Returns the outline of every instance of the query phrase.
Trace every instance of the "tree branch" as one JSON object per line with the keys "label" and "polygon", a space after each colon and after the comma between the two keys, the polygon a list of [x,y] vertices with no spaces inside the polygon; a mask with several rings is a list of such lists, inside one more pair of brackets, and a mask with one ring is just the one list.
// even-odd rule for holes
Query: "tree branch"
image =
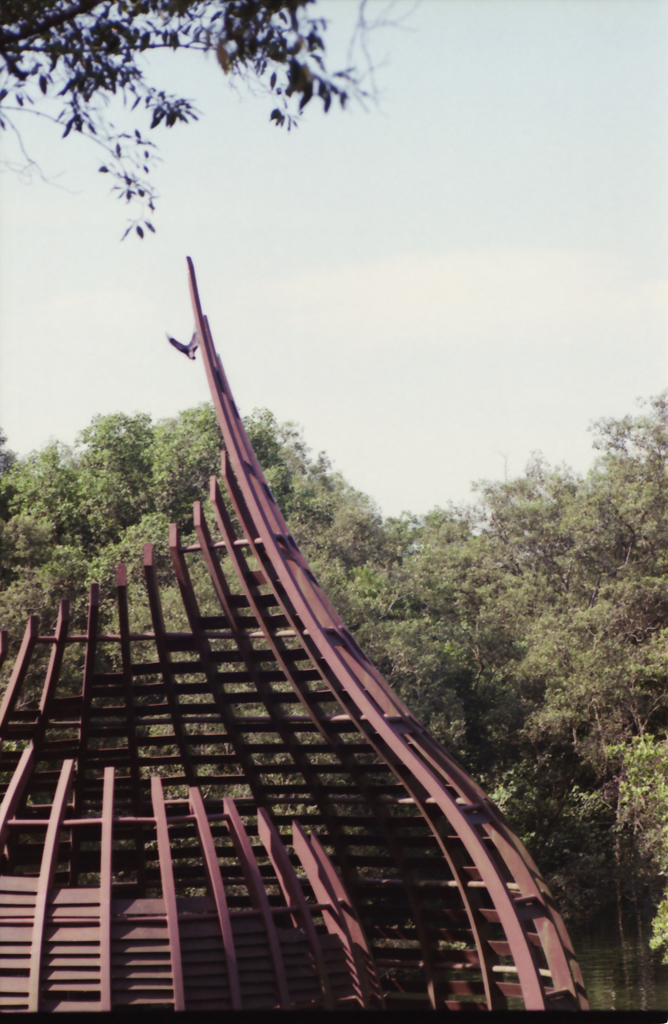
{"label": "tree branch", "polygon": [[82,0],[61,11],[55,11],[31,23],[25,21],[19,24],[15,32],[6,28],[0,30],[0,40],[1,44],[14,43],[29,39],[42,34],[47,31],[71,21],[81,14],[91,13],[96,6],[101,6],[101,0]]}

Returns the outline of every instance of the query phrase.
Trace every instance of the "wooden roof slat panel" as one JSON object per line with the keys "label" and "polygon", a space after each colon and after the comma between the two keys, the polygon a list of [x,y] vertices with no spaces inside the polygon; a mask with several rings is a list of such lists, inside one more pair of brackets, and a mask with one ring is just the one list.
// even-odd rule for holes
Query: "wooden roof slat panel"
{"label": "wooden roof slat panel", "polygon": [[45,928],[48,896],[52,885],[57,863],[61,824],[64,817],[66,804],[72,782],[73,768],[73,761],[69,760],[64,763],[61,771],[53,803],[43,850],[34,914],[31,946],[28,1008],[30,1012],[38,1012],[40,1008],[40,988],[42,955],[45,932],[51,931]]}
{"label": "wooden roof slat panel", "polygon": [[[248,516],[243,521],[246,537],[267,578],[280,582],[280,589],[272,588],[285,608],[284,594],[293,605],[298,616],[291,621],[298,633],[303,623],[324,661],[348,693],[360,717],[355,720],[390,763],[396,764],[401,778],[418,803],[430,798],[436,801],[439,814],[452,823],[502,909],[505,927],[519,966],[528,1007],[545,1007],[546,994],[522,925],[501,881],[510,861],[506,853],[506,868],[496,846],[486,846],[476,827],[485,824],[500,838],[506,826],[493,814],[468,821],[442,783],[452,776],[464,791],[473,792],[476,788],[442,749],[434,758],[435,743],[428,738],[421,751],[411,749],[403,737],[407,733],[419,738],[425,732],[398,701],[344,627],[305,562],[278,509],[250,445],[227,384],[222,364],[215,352],[206,318],[202,315],[193,269],[190,263],[191,293],[204,363],[227,451],[235,472],[225,477],[238,515],[241,509],[233,494],[235,485],[241,489]],[[550,954],[567,967],[574,1008],[587,1003],[579,972],[558,916],[547,905],[542,919]],[[518,874],[527,893],[532,891],[536,876],[532,865],[516,840],[512,869]],[[490,1008],[499,1005],[485,954],[486,994]],[[479,926],[475,902],[463,889],[461,893],[474,930]],[[438,1006],[440,997],[434,986],[432,998]],[[446,840],[441,844],[446,858],[450,858]],[[548,941],[553,929],[556,943]],[[389,720],[388,715],[397,715],[397,722]],[[429,957],[426,945],[425,964]]]}
{"label": "wooden roof slat panel", "polygon": [[[164,1007],[199,1010],[341,1007],[383,1002],[373,955],[382,967],[388,1007],[501,1008],[520,993],[528,1008],[578,1009],[587,1007],[582,979],[560,916],[538,870],[477,785],[398,700],[340,620],[288,530],[248,440],[201,310],[192,265],[190,277],[200,350],[225,444],[222,474],[226,500],[215,483],[210,496],[221,539],[213,540],[199,502],[193,510],[197,544],[182,545],[175,527],[170,532],[170,552],[189,628],[170,632],[165,625],[150,544],[145,551],[145,580],[153,632],[131,632],[125,569],[117,577],[118,633],[103,632],[98,587],[91,586],[86,633],[68,635],[68,604],[62,603],[54,635],[40,636],[37,618],[30,619],[0,710],[0,737],[26,747],[3,753],[0,844],[8,852],[0,882],[0,966],[17,990],[0,995],[0,1009],[63,1011]],[[66,645],[83,645],[80,693],[57,693]],[[24,681],[35,663],[45,671],[41,697],[17,709]],[[220,610],[195,594],[205,566]],[[293,817],[318,834],[309,838],[295,825],[292,851],[286,835]],[[466,950],[442,950],[438,943],[464,940]],[[0,632],[0,663],[8,651],[8,637]],[[516,974],[503,980],[509,954]],[[194,888],[207,896],[185,897]],[[307,877],[294,873],[301,861]]]}

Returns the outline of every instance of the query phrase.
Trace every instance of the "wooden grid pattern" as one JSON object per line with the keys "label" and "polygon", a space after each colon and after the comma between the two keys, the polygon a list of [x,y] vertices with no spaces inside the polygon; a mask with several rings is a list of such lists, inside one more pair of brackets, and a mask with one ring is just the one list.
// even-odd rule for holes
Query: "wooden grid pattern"
{"label": "wooden grid pattern", "polygon": [[[172,526],[168,545],[189,629],[179,633],[166,630],[151,545],[144,547],[144,569],[152,632],[131,632],[126,569],[120,565],[117,580],[118,634],[100,634],[98,587],[91,586],[87,633],[70,635],[68,602],[62,602],[54,635],[41,635],[36,617],[31,617],[0,709],[1,775],[0,848],[5,850],[0,886],[0,1009],[102,1010],[128,1005],[193,1009],[330,1008],[502,1009],[523,1004],[527,1009],[585,1009],[583,981],[563,922],[536,865],[482,790],[400,702],[341,622],[290,535],[245,434],[201,309],[192,264],[188,265],[199,344],[224,440],[221,478],[228,500],[212,479],[209,511],[219,533],[215,540],[199,502],[193,507],[196,544],[184,545]],[[84,646],[81,693],[58,695],[58,680],[67,647]],[[21,697],[28,670],[45,646],[49,654],[40,702]],[[202,569],[219,604],[219,614],[203,615]],[[1,634],[0,662],[7,652],[7,635]]]}

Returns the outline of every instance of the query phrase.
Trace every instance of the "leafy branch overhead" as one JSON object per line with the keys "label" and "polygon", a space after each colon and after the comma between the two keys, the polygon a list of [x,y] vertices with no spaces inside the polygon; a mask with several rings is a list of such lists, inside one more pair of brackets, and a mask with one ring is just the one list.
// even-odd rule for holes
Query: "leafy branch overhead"
{"label": "leafy branch overhead", "polygon": [[350,69],[330,75],[325,69],[324,19],[309,16],[310,0],[114,0],[0,0],[3,26],[0,30],[0,128],[17,131],[16,114],[28,111],[61,124],[64,137],[76,131],[96,142],[106,152],[100,171],[112,175],[116,195],[143,211],[131,224],[142,238],[144,227],[154,230],[148,218],[157,197],[150,176],[156,148],[143,127],[116,128],[107,111],[110,96],[121,96],[126,106],[148,114],[149,129],[197,120],[197,111],[191,100],[165,91],[147,80],[147,63],[142,56],[156,50],[213,51],[224,73],[262,84],[273,98],[270,121],[289,129],[314,95],[320,99],[326,112],[334,100],[342,106],[357,84]]}

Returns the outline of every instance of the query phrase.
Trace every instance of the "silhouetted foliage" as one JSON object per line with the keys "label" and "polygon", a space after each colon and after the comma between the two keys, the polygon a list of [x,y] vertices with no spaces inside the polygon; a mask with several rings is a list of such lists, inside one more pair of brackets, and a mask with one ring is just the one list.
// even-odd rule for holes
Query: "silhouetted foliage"
{"label": "silhouetted foliage", "polygon": [[[0,57],[0,127],[17,129],[16,114],[30,110],[57,122],[64,137],[75,131],[97,142],[105,152],[100,171],[112,175],[114,193],[143,210],[130,226],[142,238],[145,228],[154,231],[149,215],[154,208],[155,193],[150,174],[155,145],[146,132],[160,125],[168,127],[198,119],[193,101],[153,85],[143,56],[157,50],[213,51],[224,73],[260,83],[272,98],[271,122],[290,128],[311,99],[318,96],[326,112],[334,100],[343,105],[357,82],[351,68],[329,75],[324,65],[326,21],[309,14],[312,0],[64,0],[1,0]],[[107,103],[116,94],[138,115],[131,130],[118,129],[108,116]]]}

